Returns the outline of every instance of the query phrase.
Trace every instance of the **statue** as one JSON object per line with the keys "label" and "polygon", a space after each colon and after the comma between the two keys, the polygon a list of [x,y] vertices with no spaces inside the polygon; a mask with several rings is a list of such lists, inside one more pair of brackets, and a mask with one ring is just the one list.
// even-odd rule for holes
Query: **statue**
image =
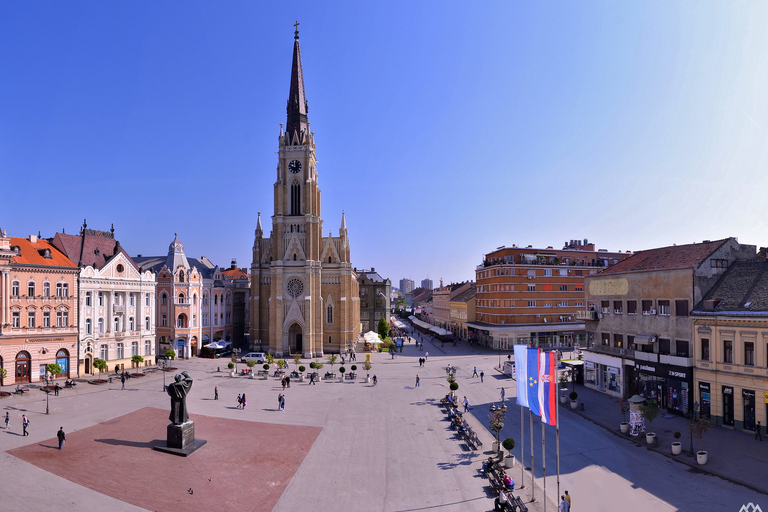
{"label": "statue", "polygon": [[169,418],[172,424],[176,425],[180,425],[189,421],[189,418],[186,405],[186,397],[190,390],[193,382],[187,371],[183,371],[181,375],[175,375],[175,382],[167,386],[166,390],[171,399],[171,410]]}

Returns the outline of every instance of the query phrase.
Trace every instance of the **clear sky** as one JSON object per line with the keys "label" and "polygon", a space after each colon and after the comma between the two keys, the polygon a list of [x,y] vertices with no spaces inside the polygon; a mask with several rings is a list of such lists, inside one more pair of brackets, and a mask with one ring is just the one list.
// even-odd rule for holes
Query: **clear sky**
{"label": "clear sky", "polygon": [[768,245],[765,220],[768,216],[768,2],[676,1],[503,1],[261,2],[229,0],[225,2],[46,1],[0,1],[0,226],[12,235],[76,233],[86,217],[90,228],[107,230],[114,223],[116,236],[130,254],[164,255],[176,231],[190,257],[206,256],[221,266],[250,266],[257,210],[263,213],[265,231],[270,230],[279,124],[285,121],[295,20],[299,22],[309,116],[316,139],[325,232],[338,233],[342,210],[346,211],[354,266],[375,269],[396,284],[402,278],[456,281],[472,279],[483,254],[505,244],[561,247],[566,240],[587,238],[607,250],[634,250],[736,236],[744,243]]}

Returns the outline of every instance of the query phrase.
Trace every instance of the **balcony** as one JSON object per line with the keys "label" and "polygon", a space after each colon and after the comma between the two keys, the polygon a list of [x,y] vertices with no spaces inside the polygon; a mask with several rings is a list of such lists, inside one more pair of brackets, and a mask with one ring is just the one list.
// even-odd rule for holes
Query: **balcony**
{"label": "balcony", "polygon": [[114,313],[124,314],[126,309],[125,305],[114,305],[113,308]]}
{"label": "balcony", "polygon": [[579,320],[586,321],[584,320],[597,321],[598,319],[598,315],[596,311],[591,311],[577,310],[575,316],[576,319]]}
{"label": "balcony", "polygon": [[584,349],[591,352],[592,352],[625,357],[633,357],[635,351],[633,350],[619,347],[615,347],[607,345],[594,345]]}
{"label": "balcony", "polygon": [[693,367],[693,357],[683,357],[679,356],[665,355],[661,354],[659,357],[659,362],[665,364],[684,367]]}

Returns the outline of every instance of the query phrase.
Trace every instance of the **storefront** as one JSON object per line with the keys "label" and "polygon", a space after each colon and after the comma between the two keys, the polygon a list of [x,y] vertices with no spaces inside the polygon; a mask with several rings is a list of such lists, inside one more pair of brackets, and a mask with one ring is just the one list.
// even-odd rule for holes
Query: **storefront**
{"label": "storefront", "polygon": [[583,366],[584,370],[584,385],[591,388],[620,398],[624,396],[623,392],[624,388],[623,381],[624,381],[623,372],[622,358],[589,352],[585,352]]}
{"label": "storefront", "polygon": [[648,361],[635,361],[635,385],[638,393],[648,399],[658,401],[661,407],[666,409],[670,413],[684,415],[690,412],[694,401],[692,373],[692,368],[667,365]]}

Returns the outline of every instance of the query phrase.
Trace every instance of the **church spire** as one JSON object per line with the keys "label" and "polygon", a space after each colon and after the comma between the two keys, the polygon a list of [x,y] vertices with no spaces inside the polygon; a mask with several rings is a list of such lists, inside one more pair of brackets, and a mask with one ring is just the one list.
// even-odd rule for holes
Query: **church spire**
{"label": "church spire", "polygon": [[256,237],[260,237],[259,238],[263,236],[263,230],[260,216],[260,212],[259,210],[258,214],[256,231],[255,232]]}
{"label": "church spire", "polygon": [[289,97],[287,107],[287,118],[286,133],[290,141],[298,134],[300,142],[304,135],[305,136],[309,135],[308,122],[308,105],[305,97],[298,31],[298,22],[295,23],[293,58],[292,65]]}

